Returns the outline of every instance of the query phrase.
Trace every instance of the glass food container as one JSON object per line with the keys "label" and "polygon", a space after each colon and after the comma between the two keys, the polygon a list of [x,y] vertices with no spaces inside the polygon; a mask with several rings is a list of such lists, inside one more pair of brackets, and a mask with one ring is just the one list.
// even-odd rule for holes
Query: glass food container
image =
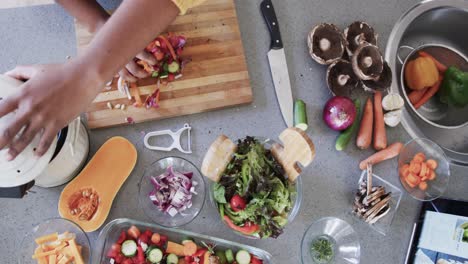
{"label": "glass food container", "polygon": [[[302,181],[299,175],[294,183],[295,193],[291,195],[292,199],[292,207],[288,215],[288,223],[286,226],[290,224],[295,218],[299,212],[302,201]],[[214,186],[215,186],[214,182],[210,180],[209,183],[209,190],[208,190],[211,203],[216,209],[219,215],[219,209],[216,201],[214,198]],[[258,140],[264,145],[266,149],[271,149],[271,146],[276,142],[270,139],[259,137],[254,137]],[[260,239],[260,237],[254,236],[250,236],[234,230],[229,227],[227,223],[224,220],[223,222],[226,226],[235,233],[242,236],[246,238],[255,239]]]}
{"label": "glass food container", "polygon": [[192,238],[196,244],[200,244],[203,242],[217,245],[216,249],[224,250],[229,249],[236,251],[243,249],[263,260],[263,264],[269,264],[273,263],[271,254],[261,249],[213,237],[182,230],[163,227],[155,224],[141,222],[136,220],[126,219],[117,219],[112,221],[105,226],[100,233],[94,249],[92,263],[96,264],[101,263],[109,263],[109,259],[105,256],[114,242],[115,243],[122,230],[127,230],[130,226],[134,225],[141,230],[149,229],[155,232],[159,232],[163,235],[168,236],[169,240],[179,243],[184,239],[188,237]]}

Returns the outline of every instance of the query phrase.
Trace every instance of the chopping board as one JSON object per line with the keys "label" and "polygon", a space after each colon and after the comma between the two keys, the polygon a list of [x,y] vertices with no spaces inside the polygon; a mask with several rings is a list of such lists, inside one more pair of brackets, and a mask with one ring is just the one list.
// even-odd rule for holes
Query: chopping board
{"label": "chopping board", "polygon": [[[115,79],[110,89],[104,87],[87,110],[88,125],[92,129],[109,127],[126,124],[129,117],[136,123],[198,113],[245,104],[252,102],[253,98],[235,7],[234,0],[207,0],[204,4],[190,10],[186,15],[177,17],[173,24],[168,27],[167,32],[173,32],[178,35],[184,35],[187,39],[187,43],[182,54],[182,58],[192,58],[191,62],[187,64],[183,72],[183,77],[165,86],[160,84],[160,107],[156,109],[139,108],[132,106],[132,102],[117,90],[117,80]],[[80,24],[76,23],[76,29],[78,52],[82,52],[90,42],[93,36]],[[156,80],[152,78],[138,80],[138,86],[143,100],[157,88]],[[124,104],[128,107],[124,110],[108,108],[108,101],[114,106],[118,104]]]}

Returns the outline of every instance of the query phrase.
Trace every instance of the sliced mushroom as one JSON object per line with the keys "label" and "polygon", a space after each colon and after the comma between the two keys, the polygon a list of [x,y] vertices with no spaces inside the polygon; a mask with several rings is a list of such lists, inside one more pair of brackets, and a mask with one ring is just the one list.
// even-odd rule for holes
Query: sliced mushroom
{"label": "sliced mushroom", "polygon": [[384,62],[383,70],[376,80],[363,80],[362,82],[364,90],[368,91],[373,92],[380,90],[381,91],[387,89],[391,86],[392,82],[392,72],[390,68],[386,62]]}
{"label": "sliced mushroom", "polygon": [[361,182],[353,204],[353,210],[355,214],[366,222],[373,224],[382,218],[387,214],[390,209],[391,193],[386,193],[385,188],[381,186],[376,186],[372,187],[369,194],[367,192],[367,181]]}
{"label": "sliced mushroom", "polygon": [[334,95],[339,96],[345,96],[349,97],[353,89],[358,85],[359,81],[353,70],[350,62],[340,59],[330,65],[327,70],[327,78],[326,76],[328,87]]}
{"label": "sliced mushroom", "polygon": [[374,30],[370,25],[365,22],[355,21],[347,27],[344,31],[345,38],[347,42],[346,49],[349,56],[352,56],[359,46],[365,42],[369,43],[373,45],[377,45],[377,41],[378,35],[374,31]]}
{"label": "sliced mushroom", "polygon": [[312,58],[318,63],[328,65],[339,59],[343,56],[345,50],[346,42],[344,35],[336,26],[332,24],[323,23],[318,25],[312,29],[308,36],[308,42],[309,52]]}
{"label": "sliced mushroom", "polygon": [[384,65],[384,61],[379,49],[377,46],[368,43],[364,43],[356,50],[352,57],[352,66],[355,73],[361,80],[377,80],[383,71]]}

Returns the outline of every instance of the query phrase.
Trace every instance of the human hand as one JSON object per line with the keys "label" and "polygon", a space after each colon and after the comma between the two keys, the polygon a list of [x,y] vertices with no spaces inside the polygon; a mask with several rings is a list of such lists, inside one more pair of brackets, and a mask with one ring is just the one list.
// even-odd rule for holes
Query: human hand
{"label": "human hand", "polygon": [[[40,142],[35,153],[39,156],[43,155],[48,149],[59,131],[66,126],[81,113],[85,111],[87,107],[94,99],[98,91],[94,88],[102,86],[104,82],[94,74],[78,64],[74,65],[71,61],[64,64],[59,64],[24,66],[19,66],[5,74],[14,78],[27,81],[22,85],[16,93],[0,102],[0,118],[16,110],[15,118],[0,131],[0,149],[9,147],[7,159],[12,160],[27,147],[37,134],[41,135]],[[24,126],[23,132],[17,139],[16,136]]]}
{"label": "human hand", "polygon": [[156,65],[157,61],[155,57],[150,53],[145,50],[144,50],[142,51],[136,55],[135,59],[132,59],[124,68],[119,71],[119,75],[125,80],[129,82],[136,82],[138,78],[139,79],[149,77],[150,73],[144,70],[141,66],[137,64],[136,59],[142,60],[151,65]]}

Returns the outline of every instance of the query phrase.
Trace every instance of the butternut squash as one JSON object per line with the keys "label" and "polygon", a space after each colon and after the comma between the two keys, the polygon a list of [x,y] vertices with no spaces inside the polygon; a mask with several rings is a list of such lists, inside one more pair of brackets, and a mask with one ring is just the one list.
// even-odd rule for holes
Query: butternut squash
{"label": "butternut squash", "polygon": [[121,187],[132,171],[137,161],[137,151],[132,143],[122,137],[113,137],[103,144],[79,175],[66,186],[62,192],[59,201],[58,210],[61,217],[75,222],[86,232],[92,232],[101,227],[108,215],[116,195]]}

